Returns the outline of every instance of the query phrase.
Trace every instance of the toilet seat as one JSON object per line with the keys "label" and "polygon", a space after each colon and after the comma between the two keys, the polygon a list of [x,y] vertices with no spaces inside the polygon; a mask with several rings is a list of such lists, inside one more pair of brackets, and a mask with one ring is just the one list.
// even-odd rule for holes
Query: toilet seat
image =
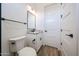
{"label": "toilet seat", "polygon": [[30,47],[26,47],[24,48],[19,51],[18,50],[18,55],[21,56],[36,56],[37,55],[35,49],[34,49]]}

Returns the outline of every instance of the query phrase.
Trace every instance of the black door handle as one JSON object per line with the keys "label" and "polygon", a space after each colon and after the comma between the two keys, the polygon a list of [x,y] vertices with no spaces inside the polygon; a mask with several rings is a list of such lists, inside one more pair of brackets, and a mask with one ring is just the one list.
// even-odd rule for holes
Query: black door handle
{"label": "black door handle", "polygon": [[68,36],[72,38],[73,38],[73,34],[68,34],[70,35],[66,34]]}

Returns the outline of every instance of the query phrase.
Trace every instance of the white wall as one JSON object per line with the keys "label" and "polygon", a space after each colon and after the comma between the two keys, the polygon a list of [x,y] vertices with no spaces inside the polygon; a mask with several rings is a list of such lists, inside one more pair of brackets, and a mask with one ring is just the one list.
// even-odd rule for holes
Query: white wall
{"label": "white wall", "polygon": [[[22,36],[27,34],[26,33],[27,29],[26,30],[27,26],[26,25],[14,22],[8,21],[4,20],[6,21],[1,20],[3,21],[0,23],[2,23],[1,27],[2,33],[1,31],[2,38],[1,42],[2,40],[1,44],[2,42],[1,46],[2,44],[2,49],[1,49],[3,54],[1,55],[9,55],[9,42],[8,41],[10,38]],[[27,22],[27,18],[25,17],[27,17],[26,8],[25,4],[2,4],[1,10],[2,8],[2,14],[1,12],[2,16],[0,17],[3,17],[7,19],[16,20],[22,22]]]}
{"label": "white wall", "polygon": [[44,30],[44,10],[45,9],[41,8],[39,9],[38,9],[37,13],[36,17],[37,15],[36,20],[36,29],[43,30]]}
{"label": "white wall", "polygon": [[2,9],[1,7],[2,11],[2,17],[4,17],[10,19],[19,21],[24,22],[26,22],[27,18],[27,12],[26,14],[27,10],[26,12],[27,8],[26,10],[26,4],[18,3],[4,3],[6,4],[2,4]]}

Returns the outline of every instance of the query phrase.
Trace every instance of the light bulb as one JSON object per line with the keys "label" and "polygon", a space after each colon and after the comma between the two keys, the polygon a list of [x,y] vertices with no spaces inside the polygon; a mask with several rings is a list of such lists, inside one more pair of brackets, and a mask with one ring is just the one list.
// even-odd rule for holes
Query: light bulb
{"label": "light bulb", "polygon": [[30,10],[32,9],[30,5],[27,5],[27,9]]}

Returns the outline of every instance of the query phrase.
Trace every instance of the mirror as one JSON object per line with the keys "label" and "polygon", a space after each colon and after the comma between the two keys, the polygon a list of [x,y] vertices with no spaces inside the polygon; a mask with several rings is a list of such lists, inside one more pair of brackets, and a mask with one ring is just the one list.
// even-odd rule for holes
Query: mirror
{"label": "mirror", "polygon": [[36,16],[32,13],[28,11],[27,12],[27,32],[34,32],[36,27]]}

